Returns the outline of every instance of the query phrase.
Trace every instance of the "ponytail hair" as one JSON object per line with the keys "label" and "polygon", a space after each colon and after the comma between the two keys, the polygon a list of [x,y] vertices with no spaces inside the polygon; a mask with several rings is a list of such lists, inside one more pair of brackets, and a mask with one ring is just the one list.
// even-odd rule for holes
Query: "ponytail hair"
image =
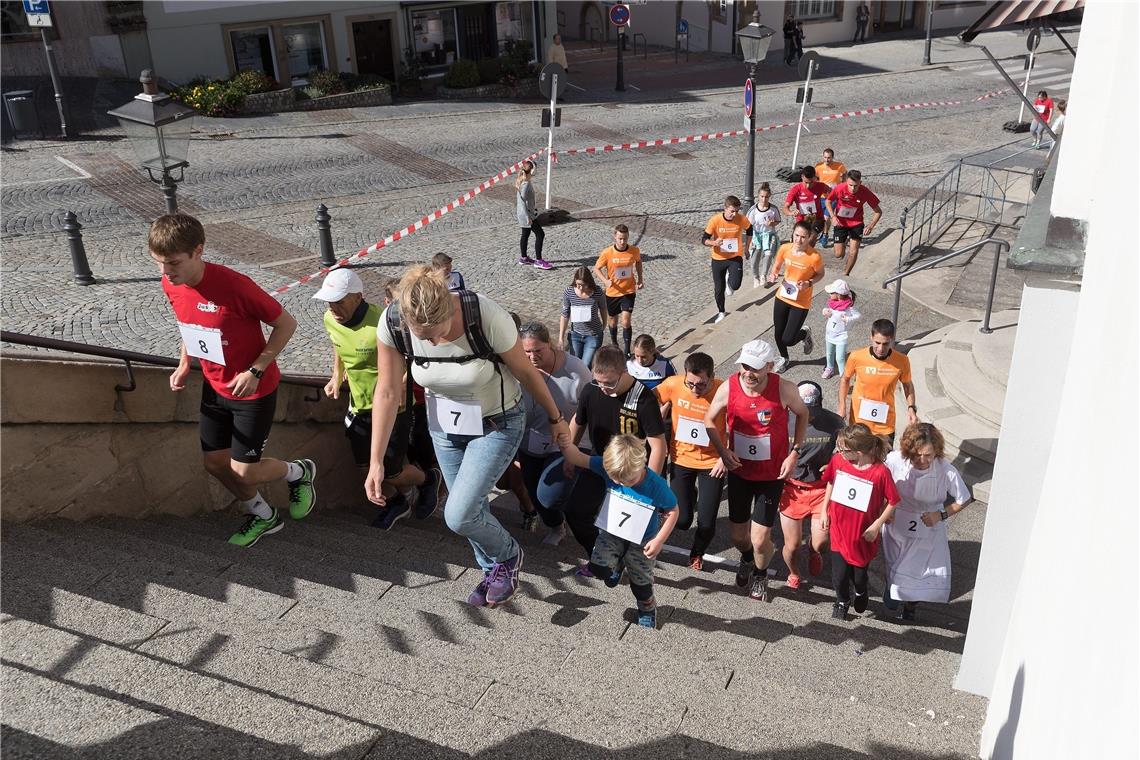
{"label": "ponytail hair", "polygon": [[515,182],[516,190],[521,189],[521,185],[530,180],[530,176],[535,170],[535,164],[529,159],[523,161],[519,168]]}
{"label": "ponytail hair", "polygon": [[405,323],[419,327],[431,327],[443,324],[450,320],[454,312],[454,305],[446,278],[441,271],[422,264],[409,267],[400,279],[397,289],[400,316]]}
{"label": "ponytail hair", "polygon": [[846,447],[871,456],[875,461],[880,463],[884,461],[890,449],[889,445],[885,439],[872,433],[868,427],[860,422],[843,428],[838,435],[837,442],[842,442]]}

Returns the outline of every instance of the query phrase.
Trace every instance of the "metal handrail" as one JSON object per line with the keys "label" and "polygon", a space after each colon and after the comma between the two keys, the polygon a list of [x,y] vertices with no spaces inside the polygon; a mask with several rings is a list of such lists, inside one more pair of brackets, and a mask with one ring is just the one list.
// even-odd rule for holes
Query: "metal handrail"
{"label": "metal handrail", "polygon": [[[93,345],[3,330],[0,330],[0,341],[15,344],[119,360],[125,362],[128,385],[116,385],[116,390],[127,392],[135,390],[136,386],[133,374],[132,363],[169,367],[178,367],[179,359],[133,351]],[[323,388],[327,382],[327,378],[282,373],[280,383],[316,388]],[[191,358],[191,366],[200,370],[200,366],[196,359]],[[310,401],[320,401],[319,393],[316,397],[305,397]]]}
{"label": "metal handrail", "polygon": [[1008,251],[1011,245],[1008,241],[992,237],[987,238],[951,252],[919,266],[897,274],[889,278],[882,283],[882,288],[886,289],[891,283],[895,283],[893,315],[893,321],[897,328],[899,316],[901,297],[901,281],[907,277],[935,266],[965,253],[971,252],[991,243],[996,244],[984,320],[980,332],[984,334],[991,334],[992,330],[989,325],[996,285],[996,280],[1001,252],[1003,248]]}

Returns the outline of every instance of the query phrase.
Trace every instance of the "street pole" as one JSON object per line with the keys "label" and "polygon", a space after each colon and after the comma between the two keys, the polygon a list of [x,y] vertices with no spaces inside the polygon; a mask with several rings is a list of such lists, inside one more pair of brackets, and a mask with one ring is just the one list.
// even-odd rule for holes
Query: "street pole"
{"label": "street pole", "polygon": [[67,129],[61,82],[58,73],[53,48],[50,42],[46,28],[41,27],[41,34],[46,56],[48,68],[52,84],[61,126],[61,134],[65,139],[67,136]]}
{"label": "street pole", "polygon": [[176,194],[176,183],[171,179],[169,170],[164,169],[162,175],[162,180],[160,184],[160,189],[164,197],[166,214],[177,214],[178,210]]}
{"label": "street pole", "polygon": [[1034,52],[1030,50],[1029,54],[1028,65],[1022,91],[1022,103],[1019,109],[1018,123],[1023,121],[1025,102],[1027,98],[1029,84],[1034,64]]}
{"label": "street pole", "polygon": [[[756,116],[756,101],[755,90],[753,88],[752,105],[748,119],[748,130],[744,208],[746,212],[750,209],[755,202],[754,191],[754,179]],[[751,64],[749,72],[749,79],[753,79],[755,75],[756,64]]]}
{"label": "street pole", "polygon": [[793,172],[797,171],[798,150],[800,142],[801,133],[803,129],[803,122],[806,106],[808,99],[808,92],[810,88],[810,82],[815,67],[814,63],[809,63],[807,76],[805,81],[804,90],[804,95],[798,121],[792,163]]}
{"label": "street pole", "polygon": [[932,26],[933,20],[934,0],[926,0],[926,33],[924,55],[922,65],[931,65]]}
{"label": "street pole", "polygon": [[617,58],[617,78],[615,90],[621,92],[625,92],[623,50],[625,34],[625,26],[618,26],[617,31],[618,35]]}
{"label": "street pole", "polygon": [[545,184],[545,198],[544,209],[549,211],[551,207],[551,178],[553,163],[553,151],[554,129],[556,114],[556,106],[558,87],[558,74],[553,74],[551,84],[550,107],[550,122],[548,132],[548,137]]}

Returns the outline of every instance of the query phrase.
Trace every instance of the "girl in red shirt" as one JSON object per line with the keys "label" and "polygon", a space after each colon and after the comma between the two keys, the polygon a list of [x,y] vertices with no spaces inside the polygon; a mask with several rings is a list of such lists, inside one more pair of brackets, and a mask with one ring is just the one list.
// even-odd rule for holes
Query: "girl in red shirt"
{"label": "girl in red shirt", "polygon": [[[1034,105],[1034,110],[1041,116],[1045,123],[1050,122],[1054,107],[1054,103],[1045,90],[1040,90],[1037,95]],[[1039,148],[1044,137],[1045,131],[1042,122],[1032,118],[1030,126],[1030,130],[1034,139],[1033,148]]]}
{"label": "girl in red shirt", "polygon": [[882,526],[891,520],[900,498],[890,471],[883,463],[889,449],[885,440],[873,434],[866,425],[859,423],[845,428],[838,434],[835,454],[825,469],[821,478],[826,484],[825,504],[821,518],[824,531],[830,529],[830,537],[833,585],[837,600],[833,607],[833,618],[843,620],[852,601],[849,590],[853,581],[855,588],[853,604],[856,613],[864,613],[868,602],[868,566],[877,553]]}

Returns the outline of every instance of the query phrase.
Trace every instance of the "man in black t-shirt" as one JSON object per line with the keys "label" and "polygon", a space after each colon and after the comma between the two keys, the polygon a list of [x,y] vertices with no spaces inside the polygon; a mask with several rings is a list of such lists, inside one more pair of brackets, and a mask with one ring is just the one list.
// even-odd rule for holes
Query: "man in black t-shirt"
{"label": "man in black t-shirt", "polygon": [[[811,544],[808,554],[808,564],[811,575],[818,575],[822,568],[822,549],[827,540],[827,534],[820,521],[826,486],[820,479],[822,470],[826,467],[835,450],[837,435],[847,424],[840,416],[822,407],[822,389],[815,382],[802,381],[797,388],[809,412],[808,428],[799,450],[800,454],[791,477],[785,481],[780,503],[781,528],[784,536],[783,557],[789,571],[787,585],[794,590],[800,587],[799,569],[796,558],[800,544],[803,518],[811,517]],[[794,415],[789,417],[789,437],[794,436],[795,420]]]}
{"label": "man in black t-shirt", "polygon": [[[571,437],[577,443],[587,431],[595,454],[601,455],[614,434],[631,434],[646,440],[649,451],[649,467],[659,474],[663,472],[667,451],[664,426],[656,396],[627,372],[625,355],[615,345],[599,347],[593,358],[593,383],[584,387],[580,395],[574,419],[570,423]],[[607,492],[603,479],[591,472],[580,470],[560,459],[552,463],[543,474],[538,490],[538,499],[545,508],[563,510],[572,533],[590,557],[599,530],[593,525]],[[582,576],[589,572],[584,565],[578,571]]]}

